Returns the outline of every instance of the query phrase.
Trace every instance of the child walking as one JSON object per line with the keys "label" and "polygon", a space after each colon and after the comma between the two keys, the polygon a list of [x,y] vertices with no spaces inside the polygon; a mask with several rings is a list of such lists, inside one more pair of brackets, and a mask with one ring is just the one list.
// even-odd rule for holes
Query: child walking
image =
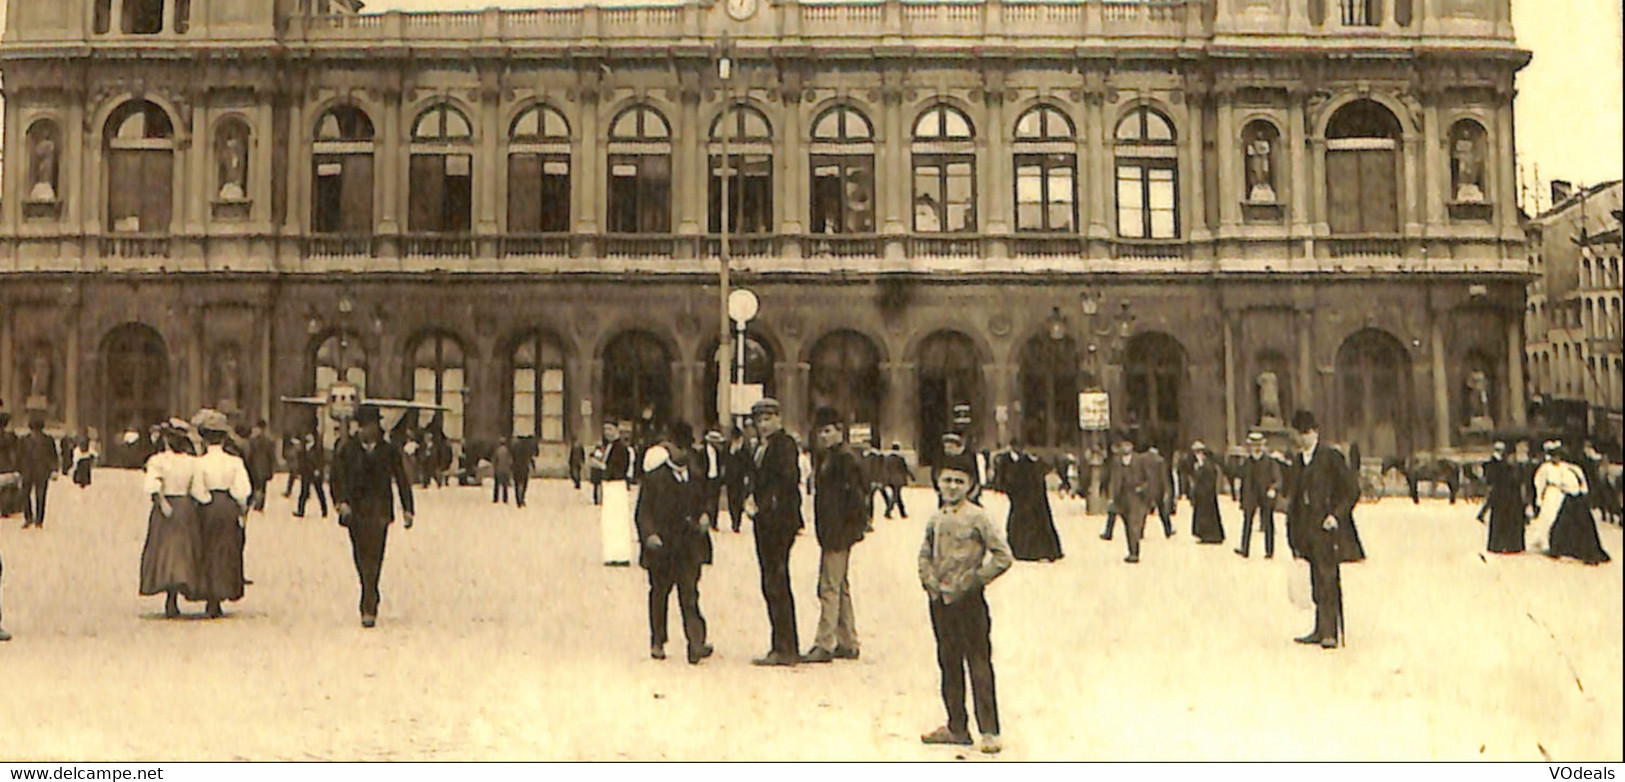
{"label": "child walking", "polygon": [[968,458],[948,458],[936,477],[943,504],[928,522],[919,556],[919,576],[929,598],[929,610],[937,647],[937,657],[941,673],[941,690],[948,717],[947,724],[921,737],[925,744],[972,745],[965,702],[965,671],[968,666],[978,726],[982,735],[981,751],[990,755],[1001,751],[990,638],[990,615],[983,593],[985,586],[1006,571],[1014,561],[1010,550],[983,509],[966,501],[976,469]]}

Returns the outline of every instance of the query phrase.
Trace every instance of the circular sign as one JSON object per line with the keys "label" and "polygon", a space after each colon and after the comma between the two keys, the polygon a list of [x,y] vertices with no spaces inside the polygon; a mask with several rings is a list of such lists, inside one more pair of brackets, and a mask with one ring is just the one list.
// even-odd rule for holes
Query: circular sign
{"label": "circular sign", "polygon": [[747,323],[757,316],[759,309],[759,302],[757,296],[750,290],[741,288],[731,292],[728,297],[728,314],[734,320],[741,323]]}

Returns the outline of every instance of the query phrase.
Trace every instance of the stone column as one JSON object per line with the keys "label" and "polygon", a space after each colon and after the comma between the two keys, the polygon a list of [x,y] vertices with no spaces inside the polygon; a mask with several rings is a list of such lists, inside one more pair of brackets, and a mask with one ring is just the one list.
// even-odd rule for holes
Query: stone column
{"label": "stone column", "polygon": [[1425,197],[1419,186],[1419,169],[1421,162],[1422,135],[1418,133],[1404,133],[1401,150],[1403,174],[1403,198],[1401,203],[1403,222],[1403,232],[1405,236],[1418,236],[1421,231],[1421,202]]}
{"label": "stone column", "polygon": [[1013,217],[1012,149],[1010,142],[1011,130],[1002,86],[996,86],[987,90],[986,101],[987,120],[977,142],[977,167],[986,174],[978,178],[978,200],[987,206],[980,212],[987,215],[986,224],[978,227],[985,233],[996,236],[1012,233]]}
{"label": "stone column", "polygon": [[[1296,386],[1297,408],[1313,410],[1316,403],[1315,386],[1315,379],[1318,375],[1313,359],[1313,344],[1314,312],[1308,309],[1299,309],[1296,317],[1298,344],[1298,360],[1295,372]],[[1321,417],[1328,417],[1328,411],[1320,411]]]}
{"label": "stone column", "polygon": [[411,121],[403,119],[403,101],[400,91],[392,90],[386,93],[382,132],[376,137],[374,159],[375,189],[382,197],[378,199],[378,233],[385,235],[399,234],[403,229],[402,210],[410,183],[401,184],[401,174],[405,159],[403,152],[403,133],[408,132],[403,128]]}
{"label": "stone column", "polygon": [[777,216],[780,233],[787,237],[781,252],[792,257],[799,257],[800,244],[788,238],[805,232],[804,218],[809,212],[809,189],[804,181],[807,175],[809,162],[803,143],[805,134],[800,108],[800,94],[786,91],[783,95],[783,128],[779,135],[782,182],[776,189]]}
{"label": "stone column", "polygon": [[792,401],[794,406],[789,408],[792,419],[800,426],[811,426],[810,393],[810,376],[811,364],[807,362],[796,362],[794,366],[793,382],[787,390],[787,395]]}
{"label": "stone column", "polygon": [[1237,409],[1237,391],[1235,357],[1235,345],[1236,313],[1226,312],[1223,318],[1223,362],[1226,428],[1227,446],[1234,446],[1240,444]]}
{"label": "stone column", "polygon": [[1282,157],[1290,172],[1290,213],[1291,235],[1297,239],[1311,234],[1311,223],[1315,220],[1309,211],[1310,168],[1314,151],[1310,146],[1306,133],[1305,111],[1301,100],[1294,99],[1288,114],[1288,127],[1283,149],[1285,153]]}
{"label": "stone column", "polygon": [[501,89],[483,89],[478,109],[482,117],[483,126],[478,147],[474,152],[473,171],[478,189],[475,229],[476,233],[490,235],[499,232],[498,213],[499,209],[498,188],[498,178],[506,176],[506,164],[499,156],[499,139],[507,132],[500,119]]}
{"label": "stone column", "polygon": [[986,405],[984,410],[976,412],[977,418],[973,434],[976,438],[975,444],[978,449],[992,446],[987,437],[996,433],[996,408],[1000,405],[1009,406],[1011,394],[1009,378],[1010,366],[995,362],[980,365],[985,382],[991,384],[991,404]]}
{"label": "stone column", "polygon": [[683,391],[683,403],[681,408],[674,404],[674,410],[685,419],[696,424],[701,424],[706,418],[705,413],[706,403],[701,397],[700,388],[700,378],[704,370],[704,364],[693,361],[679,361],[673,362],[679,378],[678,385]]}
{"label": "stone column", "polygon": [[1430,97],[1424,108],[1424,130],[1421,145],[1425,175],[1422,196],[1426,209],[1425,214],[1428,235],[1438,235],[1448,232],[1448,223],[1445,212],[1445,201],[1454,196],[1450,191],[1450,180],[1443,147],[1449,136],[1441,138],[1440,133],[1448,133],[1448,129],[1441,127],[1437,102]]}
{"label": "stone column", "polygon": [[904,234],[912,231],[912,210],[910,206],[912,179],[909,170],[909,130],[902,114],[902,102],[901,85],[884,90],[882,137],[876,140],[875,148],[879,195],[884,206],[880,228],[883,233],[890,235]]}
{"label": "stone column", "polygon": [[1203,155],[1203,133],[1206,95],[1190,95],[1187,101],[1187,148],[1188,162],[1182,166],[1188,185],[1189,202],[1181,210],[1181,225],[1189,228],[1186,236],[1195,241],[1207,241],[1212,237],[1207,225],[1205,181],[1205,167]]}
{"label": "stone column", "polygon": [[[15,365],[15,337],[13,328],[14,312],[13,301],[0,301],[0,409],[16,410],[23,406],[18,402],[20,398],[14,395],[11,381]],[[10,404],[5,404],[6,400],[10,400]]]}
{"label": "stone column", "polygon": [[[80,337],[83,306],[77,301],[78,293],[76,291],[76,301],[69,307],[67,315],[67,329],[64,394],[64,422],[69,430],[77,432],[80,424],[79,405],[80,372],[82,363]],[[103,437],[111,437],[113,433],[103,433]]]}
{"label": "stone column", "polygon": [[1524,343],[1520,313],[1512,313],[1507,318],[1507,385],[1508,415],[1514,426],[1521,427],[1526,425],[1526,407],[1524,397],[1525,387],[1523,357]]}
{"label": "stone column", "polygon": [[274,338],[274,327],[276,320],[275,291],[269,300],[258,309],[259,353],[258,359],[259,369],[259,417],[267,421],[271,419],[274,380],[272,370],[272,357]]}
{"label": "stone column", "polygon": [[698,102],[700,96],[685,91],[681,96],[678,125],[671,149],[674,188],[688,188],[687,192],[674,193],[675,221],[675,234],[692,235],[702,233],[707,224],[709,202],[705,195],[710,177],[706,128],[701,127]]}
{"label": "stone column", "polygon": [[1495,186],[1493,196],[1503,239],[1522,239],[1522,231],[1519,224],[1517,203],[1518,199],[1516,184],[1513,113],[1511,95],[1503,99],[1496,111],[1494,132],[1496,144]]}
{"label": "stone column", "polygon": [[[274,170],[272,146],[275,142],[274,113],[265,93],[257,91],[256,95],[260,102],[255,111],[255,123],[250,132],[249,169],[249,191],[252,195],[251,220],[256,232],[269,233],[271,228],[273,191],[272,174]],[[295,171],[302,167],[308,169],[310,162],[307,154],[291,158],[288,164],[290,180],[295,176]],[[289,151],[298,150],[301,130],[298,125],[290,125]],[[291,215],[295,199],[291,190],[285,200],[285,207]]]}
{"label": "stone column", "polygon": [[1449,389],[1446,371],[1445,344],[1442,314],[1434,312],[1430,326],[1430,343],[1435,425],[1435,450],[1450,445],[1450,436],[1451,422],[1449,404]]}
{"label": "stone column", "polygon": [[[302,235],[306,217],[310,214],[310,191],[315,185],[311,182],[313,163],[310,146],[312,131],[307,125],[304,114],[304,101],[301,93],[295,91],[289,93],[287,101],[289,114],[288,163],[285,174],[286,192],[283,232],[289,237]],[[268,126],[262,132],[262,143],[268,148],[274,141],[274,135]],[[269,182],[272,169],[268,166],[261,170],[261,175]]]}
{"label": "stone column", "polygon": [[189,148],[176,156],[185,171],[186,193],[185,211],[176,214],[184,214],[183,224],[188,235],[195,236],[202,233],[208,192],[206,172],[208,167],[211,148],[208,132],[208,112],[204,106],[198,105],[197,96],[190,96],[193,103],[191,111],[191,129],[189,135]]}
{"label": "stone column", "polygon": [[1330,234],[1325,175],[1327,147],[1325,138],[1317,136],[1310,139],[1310,181],[1308,185],[1312,201],[1311,219],[1314,236],[1322,237]]}
{"label": "stone column", "polygon": [[1242,141],[1235,126],[1235,94],[1232,90],[1218,94],[1218,140],[1216,153],[1219,167],[1218,192],[1211,195],[1219,200],[1220,214],[1219,234],[1221,238],[1233,235],[1241,223],[1241,200],[1246,194],[1246,175],[1236,153]]}
{"label": "stone column", "polygon": [[1099,93],[1086,94],[1087,108],[1087,120],[1084,133],[1086,146],[1080,153],[1081,168],[1089,172],[1090,184],[1085,201],[1088,206],[1088,235],[1090,239],[1108,240],[1112,234],[1107,214],[1107,205],[1112,202],[1112,190],[1115,177],[1115,165],[1105,142],[1110,129],[1106,128],[1104,106],[1105,96]]}
{"label": "stone column", "polygon": [[892,442],[904,443],[909,448],[913,447],[913,425],[909,418],[910,402],[913,398],[913,365],[900,362],[886,362],[879,368],[889,378],[887,396],[883,403],[883,420],[886,448]]}
{"label": "stone column", "polygon": [[576,233],[595,234],[600,230],[602,211],[605,205],[599,195],[599,187],[603,178],[605,160],[599,127],[598,92],[594,90],[583,90],[579,121],[581,132],[572,145],[572,165],[574,200],[572,211]]}

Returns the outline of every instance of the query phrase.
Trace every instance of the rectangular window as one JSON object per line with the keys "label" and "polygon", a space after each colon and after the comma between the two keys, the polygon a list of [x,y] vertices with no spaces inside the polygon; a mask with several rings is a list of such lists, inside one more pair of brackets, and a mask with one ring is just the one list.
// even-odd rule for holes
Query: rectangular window
{"label": "rectangular window", "polygon": [[1377,26],[1380,22],[1380,15],[1378,5],[1378,0],[1340,0],[1343,24],[1347,26]]}
{"label": "rectangular window", "polygon": [[145,150],[115,150],[109,153],[109,179],[108,226],[111,231],[122,233],[165,233],[169,232],[172,209],[171,197],[172,155],[169,151]]}
{"label": "rectangular window", "polygon": [[562,442],[565,438],[565,418],[564,373],[562,368],[549,368],[542,371],[541,382],[542,394],[540,439],[545,442]]}
{"label": "rectangular window", "polygon": [[810,212],[811,233],[844,233],[867,234],[875,231],[873,204],[874,163],[872,155],[814,155],[811,159],[812,182]]}
{"label": "rectangular window", "polygon": [[[730,232],[744,234],[770,233],[772,229],[772,186],[771,157],[766,155],[730,155],[731,165],[726,173],[729,178]],[[710,156],[711,173],[709,180],[708,230],[712,233],[721,233],[721,195],[723,171],[720,156]]]}
{"label": "rectangular window", "polygon": [[670,233],[670,156],[665,154],[643,155],[610,155],[608,161],[610,169],[608,223],[611,232],[661,234]]}
{"label": "rectangular window", "polygon": [[1399,231],[1398,206],[1398,190],[1396,178],[1396,155],[1392,149],[1367,149],[1363,150],[1329,150],[1326,154],[1327,204],[1329,226],[1333,234],[1351,235],[1366,234],[1393,234]]}
{"label": "rectangular window", "polygon": [[1075,156],[1062,154],[1020,155],[1016,157],[1016,227],[1018,231],[1049,232],[1073,232],[1075,224]]}
{"label": "rectangular window", "polygon": [[472,184],[470,155],[423,154],[411,156],[409,188],[409,230],[418,233],[469,233],[471,226]]}
{"label": "rectangular window", "polygon": [[1165,162],[1143,161],[1119,163],[1117,170],[1117,190],[1118,236],[1126,238],[1174,239],[1179,237],[1177,178],[1174,160]]}
{"label": "rectangular window", "polygon": [[313,230],[318,233],[346,233],[370,235],[372,231],[373,194],[372,189],[372,159],[370,155],[320,155],[315,158],[313,185],[312,222]]}
{"label": "rectangular window", "polygon": [[568,155],[514,154],[509,156],[508,203],[508,230],[512,233],[561,233],[570,231],[570,177]]}
{"label": "rectangular window", "polygon": [[515,368],[513,378],[513,430],[511,434],[515,437],[536,436],[536,370],[532,368]]}
{"label": "rectangular window", "polygon": [[972,232],[976,230],[974,159],[969,156],[943,155],[915,155],[914,160],[914,230],[919,233]]}

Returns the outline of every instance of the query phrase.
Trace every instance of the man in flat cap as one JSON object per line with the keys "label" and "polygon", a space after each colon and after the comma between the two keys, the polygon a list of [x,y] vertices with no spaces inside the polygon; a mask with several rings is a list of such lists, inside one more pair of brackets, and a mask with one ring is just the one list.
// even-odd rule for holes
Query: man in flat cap
{"label": "man in flat cap", "polygon": [[1256,431],[1249,434],[1246,442],[1247,456],[1241,469],[1240,505],[1244,518],[1239,548],[1234,551],[1244,558],[1249,556],[1254,517],[1259,520],[1264,538],[1265,558],[1272,558],[1275,544],[1274,508],[1281,481],[1279,465],[1265,454],[1265,439],[1262,433]]}
{"label": "man in flat cap", "polygon": [[752,515],[762,588],[772,630],[771,650],[765,655],[753,660],[753,664],[769,666],[794,666],[800,658],[794,602],[789,573],[790,553],[798,532],[803,526],[798,460],[799,449],[794,440],[782,428],[779,403],[773,398],[763,398],[753,405],[752,414],[760,439],[753,458],[750,507],[754,507]]}
{"label": "man in flat cap", "polygon": [[848,577],[851,550],[865,535],[872,513],[868,480],[857,457],[846,445],[840,416],[833,408],[821,407],[815,413],[814,427],[818,441],[824,451],[817,470],[814,500],[815,527],[821,552],[818,589],[821,611],[814,645],[804,658],[803,662],[822,663],[837,659],[858,659],[859,650]]}
{"label": "man in flat cap", "polygon": [[360,427],[359,435],[345,440],[332,459],[331,491],[339,516],[339,524],[348,528],[361,589],[360,606],[361,624],[369,629],[375,625],[380,598],[379,585],[388,529],[394,518],[394,501],[390,484],[395,483],[399,493],[404,527],[410,529],[414,521],[414,507],[410,481],[400,452],[383,438],[380,411],[375,405],[366,405],[358,410],[355,420]]}
{"label": "man in flat cap", "polygon": [[[974,456],[967,456],[964,436],[957,432],[947,432],[942,435],[942,451],[937,464],[932,467],[931,478],[934,487],[937,483],[937,477],[943,465],[950,461],[958,461],[963,457],[970,470],[971,483],[966,500],[974,504],[980,505],[979,500],[982,486],[979,479],[981,471]],[[939,507],[942,507],[942,497],[939,489]]]}
{"label": "man in flat cap", "polygon": [[1352,511],[1358,499],[1359,489],[1353,473],[1347,469],[1342,455],[1333,448],[1322,447],[1318,423],[1310,411],[1300,410],[1292,418],[1292,427],[1300,441],[1300,451],[1294,471],[1287,520],[1287,539],[1293,555],[1309,562],[1313,597],[1316,608],[1316,622],[1313,632],[1294,640],[1304,644],[1318,644],[1326,649],[1336,648],[1342,635],[1342,596],[1339,564],[1360,559],[1359,545],[1352,528]]}

